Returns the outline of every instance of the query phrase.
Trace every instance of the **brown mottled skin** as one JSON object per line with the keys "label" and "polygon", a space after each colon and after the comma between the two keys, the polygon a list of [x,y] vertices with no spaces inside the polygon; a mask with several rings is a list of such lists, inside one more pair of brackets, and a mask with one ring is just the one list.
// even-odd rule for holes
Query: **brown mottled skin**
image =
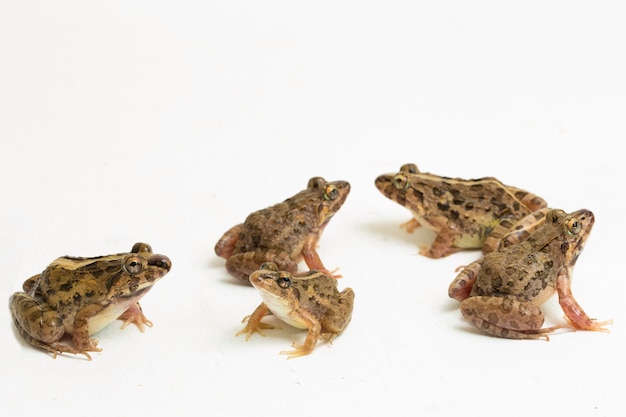
{"label": "brown mottled skin", "polygon": [[429,248],[421,248],[420,253],[431,258],[442,258],[463,249],[482,248],[485,254],[498,248],[500,239],[511,226],[532,212],[547,207],[546,202],[538,196],[515,187],[505,185],[494,178],[467,179],[451,178],[420,172],[415,164],[404,164],[398,173],[381,175],[376,179],[375,184],[379,191],[388,198],[407,208],[413,214],[413,218],[402,226],[409,232],[420,226],[426,227],[436,232],[437,236]]}
{"label": "brown mottled skin", "polygon": [[[577,330],[607,331],[601,326],[611,321],[597,322],[589,318],[576,301],[571,292],[571,276],[576,262],[591,231],[594,221],[593,212],[584,209],[568,214],[557,208],[546,213],[542,226],[520,243],[486,254],[483,259],[477,260],[463,269],[449,286],[449,296],[461,302],[460,307],[463,315],[472,323],[488,334],[500,337],[518,339],[529,339],[548,338],[547,334],[561,328],[569,328]],[[556,292],[559,297],[559,302],[570,323],[541,329],[545,318],[538,307]]]}
{"label": "brown mottled skin", "polygon": [[288,359],[309,354],[313,351],[319,339],[324,339],[331,341],[344,331],[351,319],[354,297],[353,289],[347,288],[340,292],[337,288],[337,280],[319,271],[312,270],[303,274],[293,275],[286,271],[279,271],[276,264],[271,262],[262,264],[259,270],[251,274],[250,281],[253,286],[258,289],[263,301],[251,315],[244,318],[248,325],[236,335],[245,334],[247,340],[255,331],[263,335],[263,329],[268,329],[273,327],[260,321],[268,314],[273,314],[281,320],[292,326],[308,330],[304,344],[300,345],[293,343],[294,350],[279,352],[288,355]]}
{"label": "brown mottled skin", "polygon": [[331,273],[324,266],[317,252],[317,245],[323,230],[330,220],[345,202],[350,190],[350,184],[345,181],[326,182],[322,177],[313,177],[308,182],[306,189],[276,205],[251,213],[242,224],[238,224],[225,232],[215,246],[215,254],[226,259],[226,268],[231,275],[242,280],[247,281],[250,274],[255,271],[265,262],[275,262],[280,269],[293,273],[297,272],[299,262],[303,259],[309,268]]}
{"label": "brown mottled skin", "polygon": [[[124,320],[124,325],[135,324],[142,332],[145,325],[152,326],[151,322],[143,315],[138,300],[150,290],[152,286],[171,269],[171,261],[166,256],[153,254],[150,245],[143,243],[136,243],[130,252],[90,258],[65,256],[55,260],[41,273],[26,280],[23,285],[24,292],[15,292],[10,299],[11,315],[21,336],[32,345],[52,353],[55,358],[58,353],[84,354],[90,360],[89,351],[100,351],[96,340],[89,337],[116,319]],[[66,334],[72,335],[74,347],[61,343],[61,338]]]}

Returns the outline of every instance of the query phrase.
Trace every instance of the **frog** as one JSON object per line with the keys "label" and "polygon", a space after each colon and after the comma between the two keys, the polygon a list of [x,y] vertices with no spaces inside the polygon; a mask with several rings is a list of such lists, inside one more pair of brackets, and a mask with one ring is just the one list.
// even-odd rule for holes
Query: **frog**
{"label": "frog", "polygon": [[[342,180],[329,182],[318,176],[309,179],[306,188],[282,202],[249,214],[243,223],[237,224],[225,232],[215,245],[215,253],[226,260],[226,269],[233,276],[247,283],[249,275],[258,269],[260,265],[266,262],[274,262],[282,269],[295,274],[298,270],[298,265],[303,259],[309,268],[321,271],[333,275],[333,271],[328,270],[324,265],[317,251],[317,246],[323,231],[331,219],[343,205],[350,191],[350,183]],[[335,278],[342,276],[336,273]]]}
{"label": "frog", "polygon": [[[613,322],[609,320],[601,322],[590,318],[572,295],[571,284],[573,270],[589,236],[595,220],[593,212],[584,208],[567,214],[563,209],[552,208],[544,217],[540,227],[518,243],[505,246],[487,254],[463,268],[449,286],[448,296],[460,302],[460,308],[463,316],[488,335],[512,339],[549,339],[548,334],[560,329],[599,331],[608,331],[604,326]],[[539,307],[555,294],[559,295],[558,300],[567,320],[564,324],[543,328],[544,314]]]}
{"label": "frog", "polygon": [[[61,256],[55,260],[40,273],[26,280],[22,285],[23,291],[15,292],[10,298],[11,315],[18,332],[27,343],[50,353],[55,359],[59,353],[80,354],[91,360],[90,352],[99,352],[98,341],[90,337],[118,319],[123,321],[122,329],[133,323],[141,332],[154,324],[143,315],[139,301],[171,268],[171,260],[165,255],[153,254],[150,244],[139,242],[133,245],[130,252],[94,257]],[[61,341],[66,335],[72,339],[73,346]]]}
{"label": "frog", "polygon": [[493,252],[499,247],[505,234],[511,227],[520,227],[519,235],[529,234],[539,227],[538,223],[519,224],[520,220],[534,212],[540,211],[544,216],[549,204],[544,199],[523,189],[504,184],[494,177],[485,177],[473,179],[452,178],[419,171],[418,167],[413,163],[407,163],[401,166],[399,172],[379,175],[375,180],[375,186],[384,196],[406,208],[412,213],[412,218],[400,226],[410,233],[422,226],[435,232],[436,236],[430,246],[421,245],[419,254],[435,259],[442,258],[462,250],[473,249],[482,249],[483,253]]}
{"label": "frog", "polygon": [[249,281],[259,292],[263,301],[252,314],[244,317],[243,322],[248,324],[235,335],[246,334],[246,341],[256,332],[265,337],[264,329],[275,328],[270,324],[261,321],[266,315],[273,315],[283,322],[293,327],[308,330],[303,344],[292,343],[293,350],[279,352],[289,359],[311,354],[320,339],[332,343],[333,339],[344,331],[351,320],[354,301],[354,291],[349,287],[339,292],[337,280],[324,272],[316,270],[294,274],[280,270],[276,263],[268,262],[261,264],[260,269],[250,274]]}

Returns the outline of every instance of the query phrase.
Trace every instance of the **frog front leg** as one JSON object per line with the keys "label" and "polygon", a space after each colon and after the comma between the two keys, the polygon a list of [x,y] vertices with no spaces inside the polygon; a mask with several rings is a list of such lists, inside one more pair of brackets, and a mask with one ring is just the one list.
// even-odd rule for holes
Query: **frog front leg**
{"label": "frog front leg", "polygon": [[563,268],[558,274],[556,286],[559,302],[567,318],[571,322],[575,329],[608,332],[610,331],[601,326],[613,323],[612,319],[600,322],[590,319],[574,298],[571,289],[571,281],[570,279],[571,267],[567,268]]}
{"label": "frog front leg", "polygon": [[106,321],[97,323],[99,315],[110,305],[93,304],[89,304],[80,309],[75,316],[73,324],[72,336],[75,346],[82,351],[101,351],[102,349],[97,347],[98,340],[90,337],[90,335],[95,333],[105,326]]}
{"label": "frog front leg", "polygon": [[42,305],[39,301],[28,295],[22,292],[13,294],[10,300],[11,313],[15,324],[20,334],[26,342],[36,347],[52,353],[54,358],[60,353],[84,354],[90,361],[91,358],[87,351],[82,349],[75,349],[69,346],[59,343],[65,332],[64,326],[57,312],[46,305]]}
{"label": "frog front leg", "polygon": [[487,334],[498,337],[516,339],[535,339],[544,338],[550,340],[546,334],[564,326],[557,326],[541,330],[544,320],[544,315],[538,307],[531,303],[516,300],[510,297],[482,296],[474,296],[465,299],[460,306],[463,316]]}
{"label": "frog front leg", "polygon": [[295,342],[291,343],[294,350],[288,351],[281,351],[280,354],[288,355],[288,359],[292,359],[301,356],[310,354],[314,349],[320,337],[322,329],[322,326],[320,322],[315,316],[305,309],[300,308],[289,313],[295,322],[304,323],[308,329],[307,335],[303,344],[301,346]]}
{"label": "frog front leg", "polygon": [[246,341],[255,333],[259,333],[261,336],[265,336],[263,330],[268,329],[272,329],[275,327],[261,321],[266,315],[272,314],[270,310],[265,303],[261,303],[255,310],[252,314],[245,317],[241,322],[247,322],[246,326],[241,331],[237,332],[235,336],[238,336],[242,334],[246,334]]}
{"label": "frog front leg", "polygon": [[429,247],[421,247],[419,253],[424,256],[435,259],[445,257],[454,253],[458,252],[462,249],[455,246],[455,241],[459,238],[460,234],[458,231],[454,230],[453,226],[449,223],[448,219],[442,216],[437,216],[433,217],[429,217],[427,221],[430,229],[434,230],[437,234],[434,240]]}
{"label": "frog front leg", "polygon": [[123,314],[118,317],[119,320],[123,320],[122,329],[126,327],[130,324],[134,324],[142,332],[144,332],[145,328],[144,326],[152,327],[153,323],[144,315],[140,304],[137,302],[131,305]]}
{"label": "frog front leg", "polygon": [[404,229],[408,233],[413,233],[417,228],[421,227],[421,226],[420,222],[416,219],[415,218],[411,218],[411,219],[400,225],[400,227]]}
{"label": "frog front leg", "polygon": [[332,271],[328,270],[323,264],[317,252],[317,245],[321,234],[321,230],[315,232],[308,235],[304,243],[302,251],[302,255],[304,260],[308,267],[312,270],[316,270],[324,273],[335,278],[340,278],[343,277],[339,274],[332,273],[337,270]]}

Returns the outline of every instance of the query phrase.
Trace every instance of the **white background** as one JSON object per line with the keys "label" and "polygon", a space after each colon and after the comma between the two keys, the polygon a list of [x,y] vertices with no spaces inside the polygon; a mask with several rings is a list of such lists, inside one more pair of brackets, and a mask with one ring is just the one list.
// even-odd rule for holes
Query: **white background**
{"label": "white background", "polygon": [[[0,9],[0,223],[1,293],[6,300],[27,279],[60,255],[94,256],[126,251],[138,240],[173,259],[173,269],[142,301],[144,312],[155,324],[142,334],[133,326],[121,331],[117,322],[97,335],[102,350],[89,361],[67,354],[56,359],[24,343],[13,329],[8,308],[0,309],[0,406],[6,416],[62,415],[119,416],[156,415],[376,415],[561,415],[624,416],[625,287],[624,280],[624,147],[626,103],[626,27],[621,2],[533,1],[518,3],[494,1],[318,1],[314,2],[276,1],[117,1],[4,2]],[[495,176],[507,183],[531,190],[566,212],[586,207],[596,214],[596,225],[574,272],[573,295],[592,317],[615,320],[610,333],[580,332],[554,334],[549,342],[503,340],[482,335],[461,317],[457,303],[446,296],[455,268],[481,256],[475,250],[432,261],[417,254],[418,245],[433,237],[427,233],[406,234],[398,225],[410,218],[408,211],[383,197],[373,186],[376,175],[395,171],[408,161],[431,173],[467,178]],[[328,268],[341,268],[340,288],[351,286],[356,294],[353,321],[331,346],[320,344],[310,356],[289,360],[277,353],[305,335],[286,326],[263,337],[235,337],[243,318],[261,302],[257,292],[231,278],[212,248],[223,232],[253,211],[277,203],[303,189],[311,175],[350,181],[353,190],[320,239],[319,253]],[[543,306],[550,324],[564,321],[555,297]]]}

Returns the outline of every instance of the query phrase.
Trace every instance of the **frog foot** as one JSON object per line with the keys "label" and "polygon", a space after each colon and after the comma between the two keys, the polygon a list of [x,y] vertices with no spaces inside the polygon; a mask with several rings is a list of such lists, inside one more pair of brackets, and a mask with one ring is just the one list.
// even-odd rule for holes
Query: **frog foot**
{"label": "frog foot", "polygon": [[51,353],[52,353],[54,360],[57,356],[59,354],[69,353],[77,355],[78,354],[84,355],[87,359],[87,360],[91,361],[92,359],[87,350],[97,352],[103,350],[94,346],[87,349],[77,349],[58,342],[51,345],[43,344],[36,344],[35,346],[39,347]]}
{"label": "frog foot", "polygon": [[324,341],[330,345],[332,345],[334,340],[340,333],[334,332],[325,332],[327,333],[322,333],[319,338],[319,340],[323,340]]}
{"label": "frog foot", "polygon": [[272,325],[259,321],[250,321],[251,315],[244,317],[243,322],[248,322],[244,328],[235,334],[236,337],[242,334],[246,334],[246,341],[250,339],[251,336],[255,333],[257,333],[264,337],[266,336],[263,330],[276,328]]}
{"label": "frog foot", "polygon": [[328,270],[324,268],[323,273],[332,277],[332,278],[339,279],[343,277],[341,274],[334,274],[340,269],[337,267],[332,270]]}
{"label": "frog foot", "polygon": [[566,316],[565,318],[569,321],[570,325],[574,330],[597,331],[601,332],[610,333],[610,330],[602,326],[610,325],[614,323],[612,319],[602,321],[598,321],[595,319],[590,319],[584,323],[586,325],[582,326],[578,325]]}
{"label": "frog foot", "polygon": [[569,323],[561,324],[536,330],[525,332],[524,333],[535,335],[537,336],[536,339],[543,338],[547,341],[551,340],[550,339],[547,333],[551,333],[557,330],[563,329],[567,329],[575,331],[575,327]]}
{"label": "frog foot", "polygon": [[549,341],[548,333],[551,333],[557,330],[563,329],[567,329],[573,331],[583,330],[592,331],[610,332],[607,328],[600,327],[608,324],[612,324],[613,320],[609,320],[600,322],[593,322],[593,326],[584,329],[576,326],[576,324],[568,320],[568,322],[566,323],[553,326],[536,330],[537,331],[526,332],[530,334],[535,334],[539,337],[536,338],[545,338],[546,341]]}
{"label": "frog foot", "polygon": [[140,304],[136,303],[125,311],[123,314],[118,317],[119,320],[123,320],[122,329],[126,328],[128,325],[132,324],[136,325],[138,329],[142,332],[144,332],[145,328],[144,326],[152,327],[153,323],[145,317],[143,313]]}
{"label": "frog foot", "polygon": [[295,350],[287,351],[280,351],[279,354],[284,355],[288,355],[287,359],[291,359],[310,354],[313,350],[314,346],[310,346],[306,343],[302,345],[300,345],[293,341],[292,346]]}
{"label": "frog foot", "polygon": [[404,229],[409,233],[413,233],[415,229],[419,228],[422,225],[414,218],[413,218],[409,220],[401,224],[400,223],[400,228]]}

